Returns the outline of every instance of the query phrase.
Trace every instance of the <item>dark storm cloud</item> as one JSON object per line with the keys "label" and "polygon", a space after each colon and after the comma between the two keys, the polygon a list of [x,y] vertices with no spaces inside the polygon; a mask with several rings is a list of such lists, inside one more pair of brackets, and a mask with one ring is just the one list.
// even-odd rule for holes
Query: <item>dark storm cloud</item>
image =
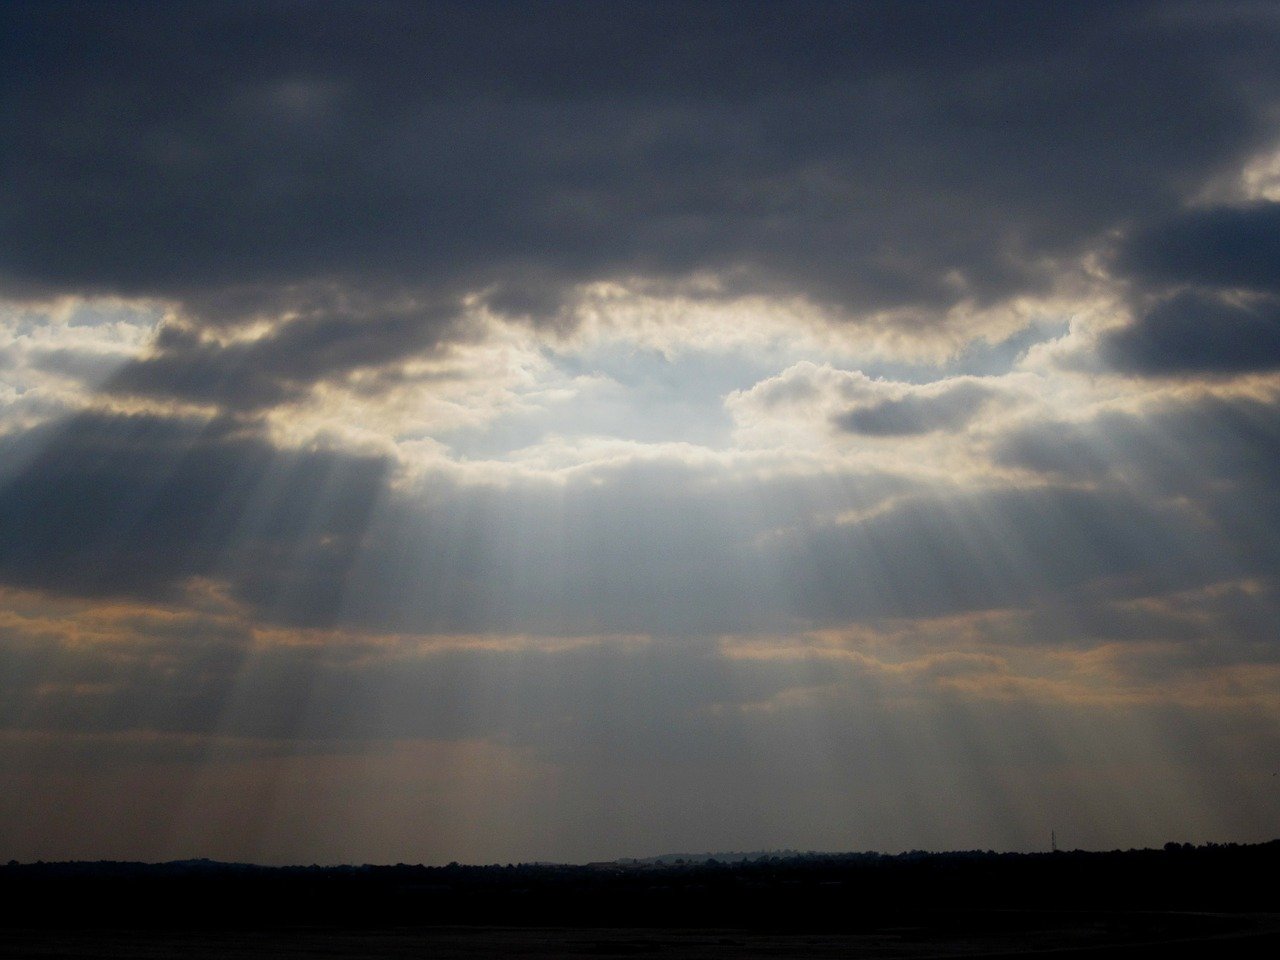
{"label": "dark storm cloud", "polygon": [[1216,208],[1192,211],[1145,228],[1129,239],[1119,261],[1121,269],[1149,282],[1188,284],[1213,288],[1242,289],[1280,293],[1280,203],[1269,202],[1242,207]]}
{"label": "dark storm cloud", "polygon": [[698,271],[720,272],[732,285],[802,293],[843,306],[946,306],[967,295],[988,301],[1050,282],[1044,258],[1073,254],[1117,221],[1171,213],[1181,195],[1269,137],[1276,24],[1267,18],[1195,18],[1163,5],[570,4],[124,5],[42,3],[5,5],[0,272],[14,291],[120,291],[216,302],[227,288],[262,291],[320,280],[350,286],[409,285],[441,295],[491,288],[495,303],[516,313],[552,314],[567,284],[599,278],[678,280]]}
{"label": "dark storm cloud", "polygon": [[[485,290],[496,309],[553,319],[570,284],[604,278],[676,283],[700,271],[718,272],[729,288],[805,294],[844,307],[935,307],[1035,290],[1054,279],[1053,257],[1076,255],[1118,225],[1136,223],[1123,269],[1154,285],[1189,269],[1166,234],[1267,229],[1270,206],[1252,208],[1212,230],[1180,212],[1184,197],[1273,137],[1275,18],[1215,18],[1167,5],[628,4],[438,5],[150,5],[6,4],[0,175],[0,272],[13,292],[139,292],[182,300],[182,320],[163,327],[150,355],[123,366],[104,389],[256,411],[297,397],[316,382],[439,348],[462,293]],[[164,591],[188,576],[228,569],[236,596],[296,623],[325,619],[347,575],[357,584],[353,615],[456,630],[480,627],[722,629],[780,613],[779,591],[809,598],[792,608],[841,615],[952,609],[1005,600],[1030,570],[1062,588],[1194,551],[1185,515],[1109,494],[991,495],[898,508],[868,522],[814,534],[794,488],[771,491],[768,510],[745,485],[686,490],[680,469],[634,466],[563,493],[443,490],[435,508],[398,501],[370,518],[386,465],[332,454],[278,454],[263,442],[144,418],[83,419],[4,442],[27,451],[4,479],[3,576],[14,581],[88,591]],[[1238,309],[1198,292],[1169,300],[1106,347],[1127,369],[1253,369],[1267,361],[1268,300]],[[984,401],[976,387],[910,398],[848,413],[843,428],[888,437],[960,428]],[[204,333],[253,318],[275,321],[259,340],[218,345]],[[1237,339],[1197,338],[1187,304],[1211,305]],[[874,506],[905,485],[862,477],[840,505]],[[1226,241],[1235,274],[1256,279],[1258,265]],[[762,547],[773,530],[795,528],[801,541]],[[370,551],[354,556],[366,524],[376,525]],[[965,542],[984,526],[1019,533]]]}
{"label": "dark storm cloud", "polygon": [[377,459],[318,452],[281,453],[265,441],[233,435],[224,425],[191,424],[165,417],[85,415],[0,439],[0,579],[8,583],[92,595],[172,596],[188,577],[225,574],[232,580],[253,579],[265,613],[277,602],[305,607],[313,621],[324,622],[338,601],[336,591],[361,544],[364,525],[382,489],[387,464]]}
{"label": "dark storm cloud", "polygon": [[1100,345],[1101,358],[1117,370],[1144,375],[1229,375],[1280,368],[1280,203],[1259,203],[1245,207],[1197,209],[1143,228],[1128,238],[1117,260],[1118,267],[1147,290],[1173,289],[1156,303],[1141,308],[1129,325],[1106,334]]}
{"label": "dark storm cloud", "polygon": [[426,353],[438,346],[444,334],[447,308],[424,306],[380,311],[372,316],[322,312],[283,324],[258,339],[227,345],[201,340],[196,330],[169,325],[160,330],[151,356],[130,361],[104,384],[104,391],[117,394],[170,396],[213,403],[225,408],[250,410],[265,407],[302,395],[313,383],[359,369],[383,366],[406,355]]}
{"label": "dark storm cloud", "polygon": [[1227,375],[1280,368],[1280,298],[1270,297],[1238,301],[1199,291],[1186,291],[1159,303],[1131,323],[1104,336],[1099,348],[1102,358],[1117,370],[1146,375],[1209,374]]}
{"label": "dark storm cloud", "polygon": [[1115,262],[1119,270],[1137,283],[1139,292],[1169,291],[1156,303],[1138,307],[1130,325],[1106,334],[1100,345],[1101,358],[1117,370],[1142,375],[1229,375],[1274,369],[1280,365],[1280,203],[1263,202],[1241,207],[1222,207],[1193,210],[1141,227],[1126,240]]}
{"label": "dark storm cloud", "polygon": [[916,435],[937,431],[951,431],[960,429],[970,422],[996,394],[995,390],[973,383],[963,383],[931,396],[911,395],[852,410],[835,418],[835,425],[842,430],[857,434],[886,437]]}

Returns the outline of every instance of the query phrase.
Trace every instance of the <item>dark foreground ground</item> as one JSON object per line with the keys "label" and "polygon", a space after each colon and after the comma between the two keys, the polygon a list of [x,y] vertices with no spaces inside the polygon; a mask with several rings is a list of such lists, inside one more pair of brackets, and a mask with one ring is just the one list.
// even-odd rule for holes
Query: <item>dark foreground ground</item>
{"label": "dark foreground ground", "polygon": [[1074,927],[1066,917],[1037,930],[935,931],[906,928],[867,934],[764,932],[745,930],[505,928],[431,928],[411,930],[137,931],[103,930],[51,931],[12,931],[5,940],[0,956],[28,958],[186,958],[192,960],[247,960],[251,958],[432,958],[438,960],[505,957],[530,959],[615,957],[696,960],[824,958],[976,958],[980,957],[1125,958],[1132,957],[1272,959],[1280,954],[1280,927],[1275,918],[1252,918],[1211,933],[1195,929],[1199,918],[1162,917],[1166,927],[1153,938],[1125,936],[1098,930],[1089,921]]}
{"label": "dark foreground ground", "polygon": [[1045,918],[1033,929],[1003,926],[998,916],[983,918],[991,926],[946,929],[909,927],[862,933],[646,928],[446,927],[373,930],[149,930],[81,929],[68,931],[20,929],[8,932],[0,952],[5,958],[184,958],[188,960],[247,960],[251,958],[352,958],[431,958],[437,960],[508,957],[530,959],[616,957],[677,960],[752,960],[914,958],[1042,957],[1105,960],[1136,957],[1272,959],[1280,954],[1280,917],[1213,917],[1165,915],[1112,921],[1071,917]]}
{"label": "dark foreground ground", "polygon": [[1079,957],[1274,958],[1280,953],[1280,842],[1248,846],[1169,847],[1159,851],[1017,855],[987,853],[882,855],[862,854],[760,858],[749,862],[567,866],[265,868],[202,862],[167,864],[37,864],[0,866],[0,957],[60,958],[432,958],[436,960],[483,957],[769,958]]}

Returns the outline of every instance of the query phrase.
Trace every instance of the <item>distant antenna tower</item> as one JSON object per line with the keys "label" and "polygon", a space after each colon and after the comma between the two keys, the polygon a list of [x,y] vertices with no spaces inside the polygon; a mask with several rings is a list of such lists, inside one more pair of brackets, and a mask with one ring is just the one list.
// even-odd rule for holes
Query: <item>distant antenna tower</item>
{"label": "distant antenna tower", "polygon": [[1051,830],[1051,852],[1058,853],[1058,848],[1056,840],[1056,832]]}

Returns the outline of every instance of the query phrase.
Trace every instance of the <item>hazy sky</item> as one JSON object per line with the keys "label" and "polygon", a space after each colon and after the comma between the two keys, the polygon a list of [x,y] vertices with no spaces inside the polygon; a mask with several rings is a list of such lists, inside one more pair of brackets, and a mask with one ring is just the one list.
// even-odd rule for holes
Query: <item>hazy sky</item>
{"label": "hazy sky", "polygon": [[1280,828],[1280,4],[1270,3],[41,3],[0,5],[0,860],[207,857],[273,862],[583,860],[684,850],[986,848],[1103,847],[1273,838]]}

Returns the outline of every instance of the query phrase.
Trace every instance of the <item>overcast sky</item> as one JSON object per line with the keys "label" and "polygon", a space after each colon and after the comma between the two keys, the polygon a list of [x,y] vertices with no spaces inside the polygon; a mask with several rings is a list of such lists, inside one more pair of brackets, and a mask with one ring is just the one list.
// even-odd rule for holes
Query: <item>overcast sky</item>
{"label": "overcast sky", "polygon": [[1111,847],[1271,839],[1280,821],[1280,160],[1280,8],[1275,3],[41,3],[0,6],[0,809],[0,859],[207,857],[267,862],[584,860],[702,850],[980,848]]}

